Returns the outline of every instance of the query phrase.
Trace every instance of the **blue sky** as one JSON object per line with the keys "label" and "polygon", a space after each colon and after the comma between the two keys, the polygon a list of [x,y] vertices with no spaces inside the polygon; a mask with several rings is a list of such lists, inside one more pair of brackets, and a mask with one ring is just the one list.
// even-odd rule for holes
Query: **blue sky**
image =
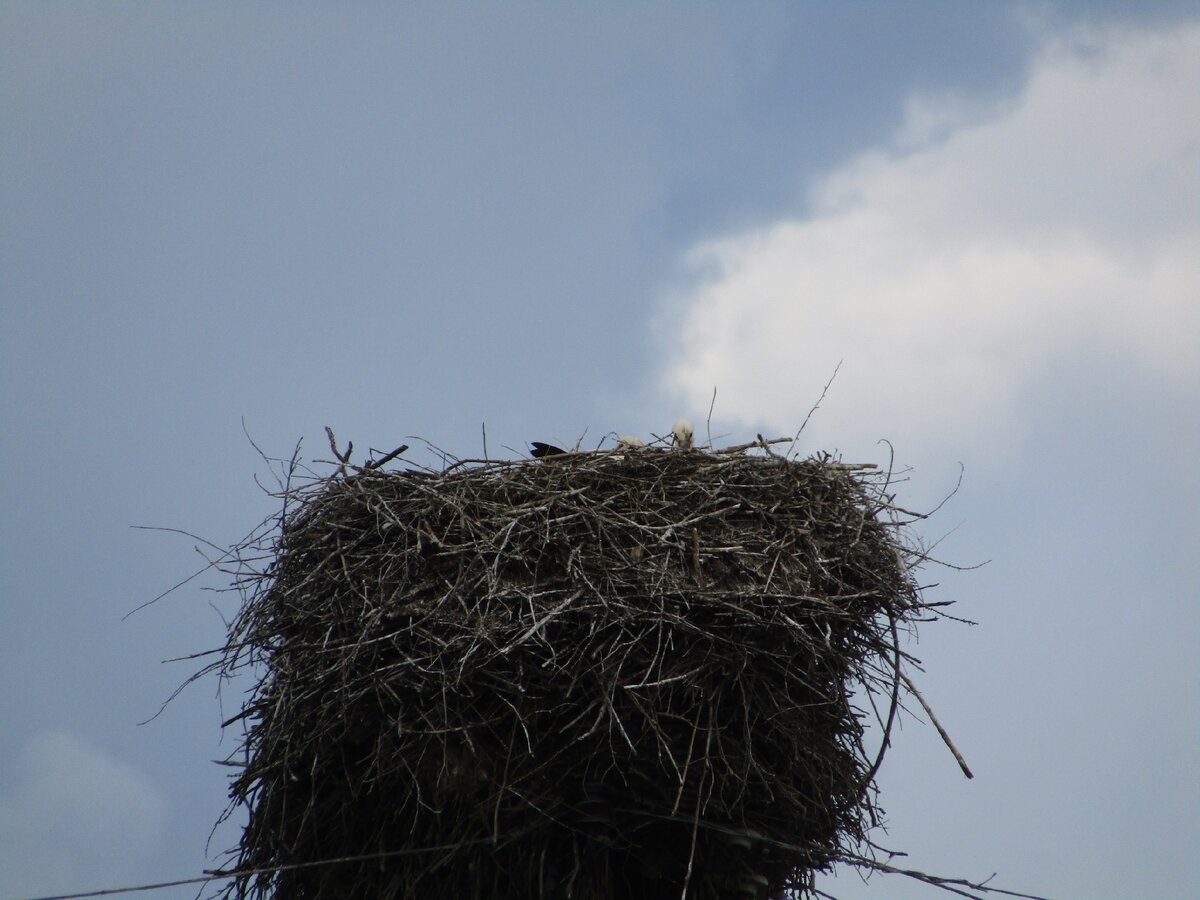
{"label": "blue sky", "polygon": [[[1200,742],[1200,539],[1193,514],[1200,500],[1200,18],[1190,3],[414,4],[7,4],[0,5],[0,510],[0,895],[6,898],[187,877],[215,864],[234,832],[208,833],[225,804],[220,722],[238,708],[237,686],[194,685],[144,726],[195,664],[159,661],[218,646],[237,599],[203,578],[126,620],[122,616],[198,568],[195,540],[131,525],[185,529],[222,545],[238,539],[273,508],[252,480],[264,470],[242,427],[269,453],[326,457],[322,428],[385,451],[417,434],[460,456],[505,452],[534,438],[593,446],[607,433],[661,434],[679,414],[704,421],[714,388],[717,444],[795,431],[840,360],[841,368],[801,447],[885,460],[884,438],[910,473],[901,499],[931,507],[966,469],[962,490],[923,530],[948,561],[985,568],[927,574],[977,627],[936,624],[921,634],[922,686],[977,774],[966,782],[930,727],[909,720],[880,776],[892,845],[914,866],[1063,898],[1196,897]],[[846,876],[823,886],[844,899],[931,897],[932,888]]]}

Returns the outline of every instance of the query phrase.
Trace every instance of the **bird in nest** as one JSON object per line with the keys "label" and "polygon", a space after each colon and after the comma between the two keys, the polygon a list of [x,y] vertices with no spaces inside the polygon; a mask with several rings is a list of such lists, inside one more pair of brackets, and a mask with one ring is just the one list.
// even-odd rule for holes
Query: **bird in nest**
{"label": "bird in nest", "polygon": [[530,452],[532,457],[539,459],[547,457],[566,454],[566,451],[561,448],[554,445],[538,441],[531,441],[532,450]]}
{"label": "bird in nest", "polygon": [[672,430],[674,447],[678,450],[690,450],[694,448],[694,428],[692,422],[686,419],[680,419],[674,425]]}
{"label": "bird in nest", "polygon": [[[686,451],[694,449],[695,445],[694,433],[694,427],[691,421],[686,419],[680,419],[673,425],[672,436],[673,445],[676,450]],[[568,453],[563,449],[555,445],[540,441],[531,441],[531,448],[530,455],[537,460]],[[617,442],[617,450],[626,452],[645,449],[647,445],[639,437],[627,435],[620,438]]]}

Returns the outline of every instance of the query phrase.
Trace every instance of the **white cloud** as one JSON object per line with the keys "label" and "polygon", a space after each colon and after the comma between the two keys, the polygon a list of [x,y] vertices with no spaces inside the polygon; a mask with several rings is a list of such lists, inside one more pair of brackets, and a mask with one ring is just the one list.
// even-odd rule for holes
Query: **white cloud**
{"label": "white cloud", "polygon": [[786,434],[797,426],[840,359],[845,364],[812,427],[821,442],[861,452],[883,436],[896,441],[908,462],[939,458],[999,461],[1022,443],[1022,407],[1052,363],[1099,374],[1118,365],[1137,364],[1156,377],[1192,386],[1200,366],[1200,25],[1163,32],[1082,32],[1044,44],[1020,93],[999,107],[973,107],[959,98],[914,98],[894,146],[857,157],[816,186],[812,215],[702,244],[688,256],[694,280],[677,298],[680,325],[662,378],[667,388],[697,412],[707,408],[714,384],[719,389],[718,413],[725,419]]}
{"label": "white cloud", "polygon": [[114,759],[76,736],[62,731],[37,735],[28,741],[9,772],[4,793],[0,797],[0,894],[13,897],[54,891],[112,887],[115,881],[138,876],[140,865],[150,861],[164,817],[165,801],[147,777],[132,767]]}

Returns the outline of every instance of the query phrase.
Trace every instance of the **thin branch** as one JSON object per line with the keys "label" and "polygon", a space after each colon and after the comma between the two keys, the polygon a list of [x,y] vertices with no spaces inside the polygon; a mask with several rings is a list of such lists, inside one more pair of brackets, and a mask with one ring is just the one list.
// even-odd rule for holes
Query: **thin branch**
{"label": "thin branch", "polygon": [[954,756],[966,778],[970,779],[974,777],[965,760],[923,696],[907,674],[900,671],[900,675],[909,691],[917,698],[923,708],[945,744]]}

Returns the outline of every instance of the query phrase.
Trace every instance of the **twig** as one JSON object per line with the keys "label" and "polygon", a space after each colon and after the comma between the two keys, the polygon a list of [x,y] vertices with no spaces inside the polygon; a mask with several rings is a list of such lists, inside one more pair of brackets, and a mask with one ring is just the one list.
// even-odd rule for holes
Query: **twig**
{"label": "twig", "polygon": [[918,700],[946,745],[954,756],[967,779],[973,779],[973,774],[966,762],[946,731],[940,723],[930,706],[907,674],[901,671],[900,675],[908,689]]}
{"label": "twig", "polygon": [[711,430],[711,420],[717,395],[717,387],[715,384],[706,420],[707,447],[711,449],[713,445]]}
{"label": "twig", "polygon": [[829,389],[836,377],[844,360],[839,360],[831,376],[824,386],[820,395],[808,412],[800,427],[792,440],[792,446],[790,447],[787,455],[791,456],[793,450],[808,422],[823,401]]}

